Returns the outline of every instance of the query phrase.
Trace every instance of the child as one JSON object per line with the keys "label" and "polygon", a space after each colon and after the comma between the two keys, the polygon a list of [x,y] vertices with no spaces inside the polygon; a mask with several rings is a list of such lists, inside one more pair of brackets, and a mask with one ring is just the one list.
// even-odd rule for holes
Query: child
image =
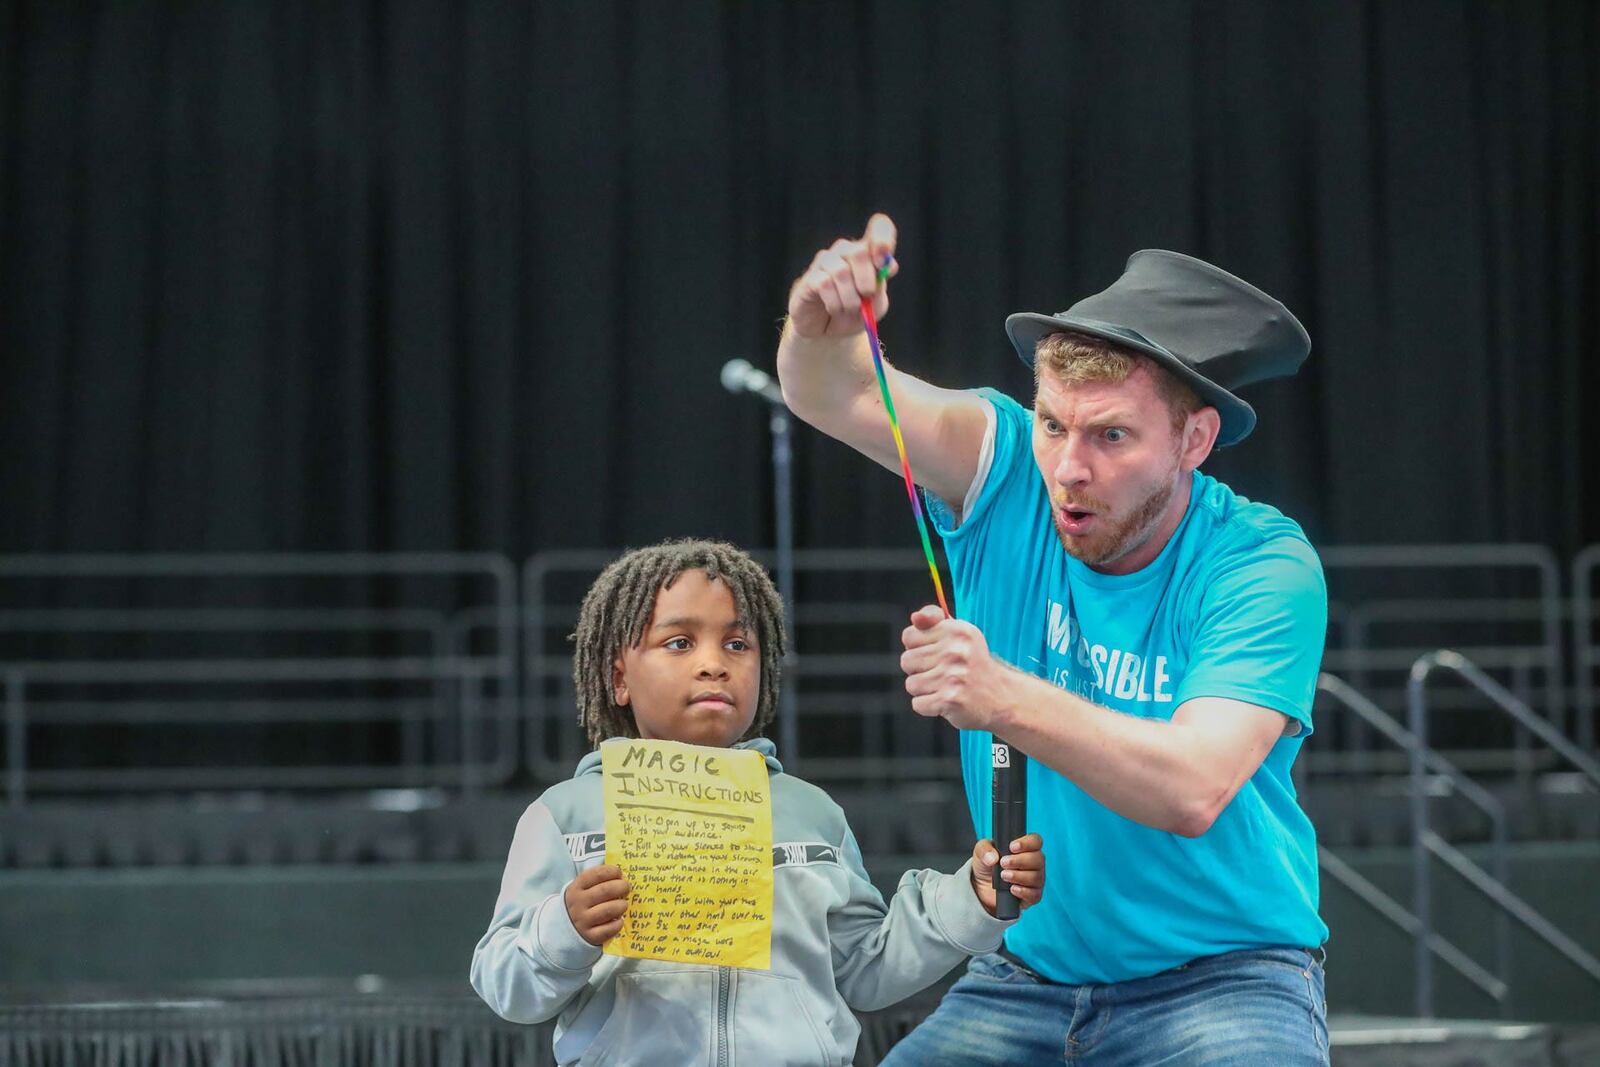
{"label": "child", "polygon": [[[471,984],[498,1014],[513,1021],[538,1022],[556,1016],[555,1059],[567,1064],[845,1065],[852,1061],[860,1029],[850,1010],[886,1007],[929,985],[967,956],[995,950],[1008,923],[995,919],[990,876],[997,852],[989,840],[977,842],[971,861],[955,874],[907,872],[888,907],[869,881],[843,813],[820,789],[782,772],[772,742],[757,735],[773,718],[784,639],[781,600],[763,568],[730,544],[683,540],[631,551],[607,567],[585,596],[577,627],[574,672],[581,721],[595,746],[612,737],[634,737],[755,750],[764,756],[771,776],[775,871],[770,971],[605,956],[600,947],[619,931],[629,887],[617,867],[605,865],[599,751],[585,755],[572,779],[548,789],[519,820],[490,927],[474,951]],[[1001,864],[1023,908],[1041,899],[1045,865],[1037,834],[1015,841]]]}

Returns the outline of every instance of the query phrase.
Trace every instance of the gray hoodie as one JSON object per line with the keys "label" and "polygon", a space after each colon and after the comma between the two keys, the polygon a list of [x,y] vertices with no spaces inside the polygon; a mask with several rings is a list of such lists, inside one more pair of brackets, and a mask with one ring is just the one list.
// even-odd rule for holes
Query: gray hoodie
{"label": "gray hoodie", "polygon": [[473,987],[497,1014],[512,1021],[534,1023],[558,1016],[553,1049],[560,1065],[660,1064],[766,1067],[851,1064],[860,1028],[850,1009],[871,1010],[891,1005],[934,982],[967,956],[997,949],[1007,925],[987,914],[970,885],[970,862],[953,875],[927,870],[906,873],[888,906],[867,878],[857,844],[839,807],[820,788],[783,773],[771,741],[761,738],[735,745],[763,753],[771,776],[774,853],[774,905],[770,971],[607,956],[579,936],[566,910],[563,892],[579,870],[605,862],[599,751],[584,756],[571,780],[555,785],[529,807],[518,823],[491,924],[474,951],[470,976]]}

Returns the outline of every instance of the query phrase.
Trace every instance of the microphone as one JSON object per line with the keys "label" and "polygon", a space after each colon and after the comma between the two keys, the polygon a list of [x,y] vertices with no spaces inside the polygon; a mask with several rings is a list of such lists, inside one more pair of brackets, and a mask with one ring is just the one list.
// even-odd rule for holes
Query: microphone
{"label": "microphone", "polygon": [[[1010,842],[1026,834],[1026,788],[1027,756],[1020,751],[997,739],[992,740],[992,839],[1000,856],[1009,855]],[[1011,884],[1002,879],[1002,868],[997,860],[992,873],[992,885],[996,893],[995,916],[1001,919],[1013,919],[1019,917],[1021,901],[1011,893]]]}
{"label": "microphone", "polygon": [[770,375],[756,368],[748,360],[737,358],[725,363],[721,369],[720,380],[723,387],[732,393],[753,393],[769,403],[783,408],[787,407],[778,384]]}

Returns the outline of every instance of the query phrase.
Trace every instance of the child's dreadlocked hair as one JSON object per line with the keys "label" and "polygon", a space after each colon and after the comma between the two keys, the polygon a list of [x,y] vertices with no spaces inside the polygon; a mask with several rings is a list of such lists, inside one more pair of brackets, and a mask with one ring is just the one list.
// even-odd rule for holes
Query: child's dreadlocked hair
{"label": "child's dreadlocked hair", "polygon": [[766,571],[742,550],[728,543],[679,539],[629,551],[602,570],[583,599],[575,632],[570,637],[575,643],[573,675],[578,707],[578,721],[593,745],[613,736],[639,736],[631,708],[615,704],[612,683],[613,665],[624,649],[637,646],[653,613],[658,592],[688,570],[703,569],[709,578],[722,581],[732,594],[736,615],[754,634],[762,658],[758,707],[744,739],[759,735],[775,716],[781,665],[786,645],[782,600]]}

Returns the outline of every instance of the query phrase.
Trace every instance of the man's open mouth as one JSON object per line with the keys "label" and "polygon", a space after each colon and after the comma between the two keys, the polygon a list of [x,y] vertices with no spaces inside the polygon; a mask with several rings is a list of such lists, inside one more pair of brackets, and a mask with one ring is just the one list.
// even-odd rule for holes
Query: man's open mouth
{"label": "man's open mouth", "polygon": [[1057,509],[1058,524],[1068,535],[1077,535],[1085,532],[1097,517],[1095,513],[1085,509],[1070,507],[1063,507]]}

